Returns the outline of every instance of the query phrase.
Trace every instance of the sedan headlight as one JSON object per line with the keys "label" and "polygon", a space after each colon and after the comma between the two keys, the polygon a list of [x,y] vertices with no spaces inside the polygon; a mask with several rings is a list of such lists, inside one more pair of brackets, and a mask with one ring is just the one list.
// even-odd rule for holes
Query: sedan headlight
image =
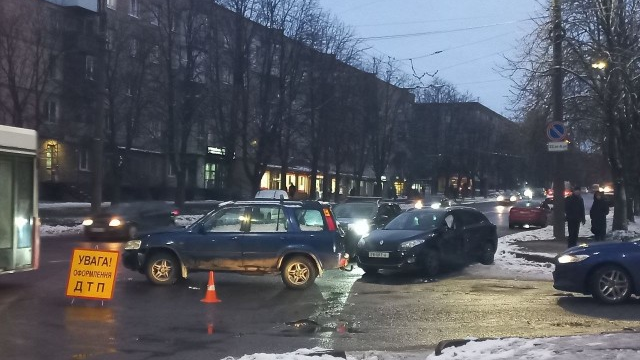
{"label": "sedan headlight", "polygon": [[93,224],[93,220],[91,219],[85,219],[84,221],[83,219],[82,225],[85,226],[91,226]]}
{"label": "sedan headlight", "polygon": [[125,245],[124,249],[127,250],[136,250],[140,248],[142,243],[141,240],[129,240]]}
{"label": "sedan headlight", "polygon": [[114,218],[109,222],[109,226],[112,227],[117,227],[122,225],[122,224],[121,220],[117,218]]}
{"label": "sedan headlight", "polygon": [[562,264],[569,263],[574,263],[582,261],[588,258],[590,256],[588,255],[563,255],[558,258],[558,263]]}
{"label": "sedan headlight", "polygon": [[348,226],[350,230],[352,230],[356,235],[361,236],[367,235],[370,231],[370,227],[369,223],[365,220],[359,220]]}
{"label": "sedan headlight", "polygon": [[400,244],[400,249],[403,250],[407,250],[424,243],[426,241],[423,239],[415,239],[417,240],[412,240],[404,242]]}
{"label": "sedan headlight", "polygon": [[515,196],[511,196],[510,199],[511,202],[515,202],[517,201],[517,197]]}
{"label": "sedan headlight", "polygon": [[533,191],[530,189],[526,189],[524,192],[524,196],[528,198],[532,198],[533,196]]}
{"label": "sedan headlight", "polygon": [[497,197],[497,201],[500,202],[504,201],[505,197],[504,199],[504,196],[500,195]]}

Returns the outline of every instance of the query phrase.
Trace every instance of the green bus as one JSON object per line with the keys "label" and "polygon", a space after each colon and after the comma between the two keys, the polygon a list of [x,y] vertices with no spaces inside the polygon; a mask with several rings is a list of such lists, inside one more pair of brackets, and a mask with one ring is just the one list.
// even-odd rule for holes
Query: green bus
{"label": "green bus", "polygon": [[39,263],[40,239],[39,231],[37,179],[37,166],[38,140],[36,131],[28,129],[0,125],[0,274],[11,273],[38,269]]}

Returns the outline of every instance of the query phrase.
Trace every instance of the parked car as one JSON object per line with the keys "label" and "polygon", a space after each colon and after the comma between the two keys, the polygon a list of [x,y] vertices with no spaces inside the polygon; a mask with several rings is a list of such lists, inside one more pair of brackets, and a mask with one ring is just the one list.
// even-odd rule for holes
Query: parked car
{"label": "parked car", "polygon": [[548,219],[551,209],[548,204],[548,200],[542,201],[526,200],[522,200],[516,202],[509,212],[509,228],[512,229],[518,226],[530,225],[531,226],[546,227],[548,223]]}
{"label": "parked car", "polygon": [[438,273],[443,262],[479,262],[483,264],[492,264],[497,246],[497,236],[496,227],[480,212],[472,208],[462,207],[453,207],[444,209],[418,209],[400,214],[382,229],[375,230],[360,240],[357,245],[357,263],[367,273],[374,273],[381,269],[413,269],[421,271],[424,275],[432,276]]}
{"label": "parked car", "polygon": [[84,232],[86,237],[91,240],[105,239],[122,240],[133,239],[141,233],[145,233],[169,227],[175,227],[175,217],[179,214],[179,210],[173,206],[163,201],[148,201],[144,202],[125,202],[113,205],[90,216],[83,221]]}
{"label": "parked car", "polygon": [[626,301],[632,294],[640,295],[640,238],[632,241],[595,243],[571,248],[556,257],[555,262],[555,271],[553,272],[554,286],[558,290],[592,295],[595,299],[608,304],[617,304]]}
{"label": "parked car", "polygon": [[350,197],[343,203],[334,206],[333,210],[339,225],[345,233],[346,250],[351,256],[355,255],[356,245],[360,238],[375,229],[381,228],[388,224],[395,217],[403,211],[397,203],[385,201],[379,198],[370,198]]}
{"label": "parked car", "polygon": [[332,212],[328,204],[315,201],[275,201],[255,200],[225,203],[183,230],[153,234],[126,243],[123,259],[125,267],[145,274],[150,282],[160,285],[174,284],[178,278],[186,278],[189,272],[212,270],[245,274],[280,274],[285,286],[294,289],[308,288],[324,270],[347,266],[347,257],[343,255],[343,234],[338,228]]}
{"label": "parked car", "polygon": [[255,198],[258,199],[278,199],[276,200],[283,199],[289,199],[289,197],[287,191],[283,190],[261,190],[256,193]]}
{"label": "parked car", "polygon": [[514,203],[522,199],[522,197],[518,192],[514,191],[506,191],[504,192],[499,194],[496,199],[499,205],[509,205]]}

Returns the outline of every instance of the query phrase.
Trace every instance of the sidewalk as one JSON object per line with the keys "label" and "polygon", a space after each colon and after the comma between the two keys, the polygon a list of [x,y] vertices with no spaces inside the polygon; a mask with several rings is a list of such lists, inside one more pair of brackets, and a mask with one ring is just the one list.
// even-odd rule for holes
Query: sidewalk
{"label": "sidewalk", "polygon": [[[300,349],[290,353],[278,354],[256,354],[241,356],[238,360],[337,360],[341,359],[354,360],[463,360],[498,360],[515,359],[540,360],[544,359],[563,360],[580,360],[587,359],[610,360],[640,360],[640,334],[635,328],[624,332],[560,337],[538,338],[466,339],[442,341],[434,352],[429,350],[405,352],[368,351],[360,352],[346,352],[338,350],[330,350],[318,348],[310,349]],[[223,360],[236,360],[230,356]]]}

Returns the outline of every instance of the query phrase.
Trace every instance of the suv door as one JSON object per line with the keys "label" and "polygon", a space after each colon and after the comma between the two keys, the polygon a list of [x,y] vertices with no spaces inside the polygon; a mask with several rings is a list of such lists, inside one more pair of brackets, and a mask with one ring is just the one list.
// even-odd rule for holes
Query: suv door
{"label": "suv door", "polygon": [[181,244],[183,254],[191,260],[193,268],[203,270],[242,270],[242,251],[241,242],[246,226],[246,209],[242,206],[235,206],[221,209],[210,216],[202,222],[198,230],[185,239],[184,243]]}
{"label": "suv door", "polygon": [[272,271],[276,269],[280,252],[284,247],[287,242],[287,229],[288,231],[287,217],[283,207],[278,205],[254,205],[249,208],[250,219],[248,231],[242,236],[242,250],[243,266],[246,271]]}

